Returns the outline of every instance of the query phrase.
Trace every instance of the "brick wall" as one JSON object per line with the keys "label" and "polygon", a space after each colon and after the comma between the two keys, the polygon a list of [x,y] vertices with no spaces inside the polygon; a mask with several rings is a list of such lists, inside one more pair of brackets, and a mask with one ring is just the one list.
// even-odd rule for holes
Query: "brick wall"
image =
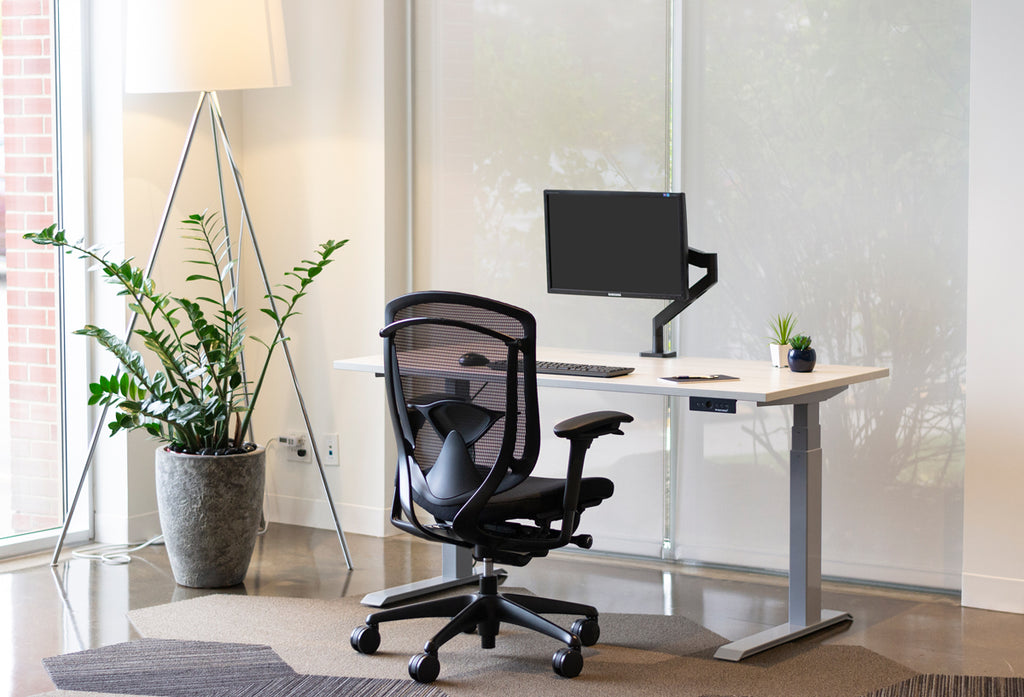
{"label": "brick wall", "polygon": [[39,230],[55,221],[54,134],[50,0],[2,0],[2,46],[3,160],[8,320],[7,370],[9,381],[9,473],[10,481],[9,520],[0,520],[0,529],[23,532],[61,525],[61,442],[59,406],[56,265],[54,251],[24,242],[20,237],[26,232]]}

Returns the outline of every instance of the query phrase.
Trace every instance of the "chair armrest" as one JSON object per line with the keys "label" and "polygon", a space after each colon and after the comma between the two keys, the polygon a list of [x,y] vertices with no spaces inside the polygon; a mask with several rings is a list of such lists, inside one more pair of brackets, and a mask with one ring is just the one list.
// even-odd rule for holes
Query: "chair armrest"
{"label": "chair armrest", "polygon": [[634,420],[631,415],[616,411],[598,411],[576,416],[559,422],[553,429],[556,436],[572,440],[580,438],[592,439],[603,435],[611,434],[624,435],[619,427],[624,422],[628,423]]}

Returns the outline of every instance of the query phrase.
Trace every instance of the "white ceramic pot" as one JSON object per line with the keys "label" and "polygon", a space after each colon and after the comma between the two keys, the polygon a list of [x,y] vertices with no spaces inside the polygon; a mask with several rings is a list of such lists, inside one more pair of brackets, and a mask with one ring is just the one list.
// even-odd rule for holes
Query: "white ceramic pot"
{"label": "white ceramic pot", "polygon": [[788,366],[788,354],[791,347],[789,344],[769,344],[771,359],[773,367],[780,368]]}

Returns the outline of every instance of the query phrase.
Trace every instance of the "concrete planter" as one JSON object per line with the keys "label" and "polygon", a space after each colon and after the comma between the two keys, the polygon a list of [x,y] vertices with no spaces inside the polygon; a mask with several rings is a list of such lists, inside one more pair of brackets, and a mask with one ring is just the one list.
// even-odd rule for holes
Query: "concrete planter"
{"label": "concrete planter", "polygon": [[265,477],[265,448],[258,448],[252,452],[235,455],[208,456],[173,453],[160,446],[156,452],[156,489],[160,522],[174,578],[179,585],[197,588],[216,588],[240,584],[244,580],[254,547],[261,519]]}

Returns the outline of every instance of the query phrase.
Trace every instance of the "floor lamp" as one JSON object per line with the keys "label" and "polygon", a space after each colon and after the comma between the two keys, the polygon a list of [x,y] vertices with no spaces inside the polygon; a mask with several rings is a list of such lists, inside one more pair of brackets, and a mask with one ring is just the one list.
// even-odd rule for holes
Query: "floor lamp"
{"label": "floor lamp", "polygon": [[[216,91],[277,87],[289,84],[289,70],[285,41],[281,0],[133,0],[125,3],[125,91],[138,93],[199,92],[199,98],[193,113],[182,150],[145,269],[147,277],[151,273],[203,110],[209,112],[216,163],[223,224],[228,225],[223,170],[220,154],[223,147],[242,213],[238,242],[240,252],[245,229],[272,309],[276,312],[273,292],[255,234],[241,178],[227,134]],[[281,343],[312,451],[348,570],[354,568],[333,499],[287,340]],[[82,473],[50,565],[56,566],[74,512],[90,468],[106,414],[105,408],[93,431]],[[124,341],[132,336],[137,316],[131,316]],[[231,278],[237,302],[237,276]]]}

